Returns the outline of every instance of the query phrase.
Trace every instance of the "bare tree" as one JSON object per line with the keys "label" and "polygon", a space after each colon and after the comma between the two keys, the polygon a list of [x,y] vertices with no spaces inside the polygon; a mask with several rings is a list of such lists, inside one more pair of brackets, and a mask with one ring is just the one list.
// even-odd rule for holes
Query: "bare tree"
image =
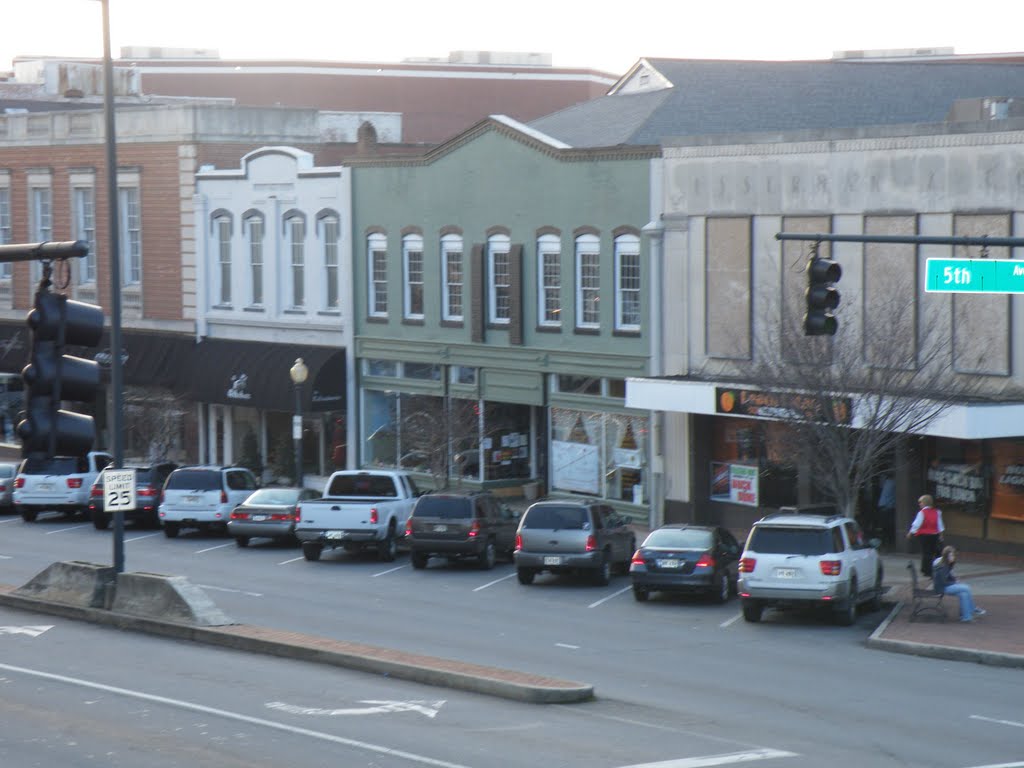
{"label": "bare tree", "polygon": [[403,402],[401,429],[402,455],[398,464],[404,467],[417,467],[430,473],[436,488],[448,488],[452,474],[460,477],[468,466],[479,466],[476,457],[479,444],[479,419],[477,401],[454,398],[420,397]]}
{"label": "bare tree", "polygon": [[126,388],[124,400],[124,418],[125,444],[138,456],[146,461],[153,462],[168,460],[172,452],[179,447],[182,420],[186,411],[183,402],[173,394],[149,389]]}

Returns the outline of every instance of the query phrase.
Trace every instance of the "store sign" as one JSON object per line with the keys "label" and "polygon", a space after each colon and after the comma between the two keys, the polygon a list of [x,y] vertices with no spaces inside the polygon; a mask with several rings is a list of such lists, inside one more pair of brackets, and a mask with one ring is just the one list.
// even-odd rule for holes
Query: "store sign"
{"label": "store sign", "polygon": [[615,466],[620,468],[637,469],[641,468],[641,451],[634,449],[617,448],[613,450],[613,459]]}
{"label": "store sign", "polygon": [[846,425],[852,422],[852,400],[846,397],[826,398],[810,395],[717,387],[716,392],[716,413],[737,416],[748,416],[793,421],[812,421]]}
{"label": "store sign", "polygon": [[721,463],[712,463],[712,484],[711,499],[715,501],[721,501],[750,506],[759,506],[759,467],[750,465]]}
{"label": "store sign", "polygon": [[552,441],[552,466],[554,487],[563,490],[574,491],[596,495],[600,493],[600,459],[598,447],[586,444],[574,442]]}
{"label": "store sign", "polygon": [[979,475],[977,465],[959,464],[936,464],[928,469],[927,476],[928,481],[934,485],[934,497],[938,500],[949,501],[969,505],[979,504],[984,497],[985,485],[984,478]]}

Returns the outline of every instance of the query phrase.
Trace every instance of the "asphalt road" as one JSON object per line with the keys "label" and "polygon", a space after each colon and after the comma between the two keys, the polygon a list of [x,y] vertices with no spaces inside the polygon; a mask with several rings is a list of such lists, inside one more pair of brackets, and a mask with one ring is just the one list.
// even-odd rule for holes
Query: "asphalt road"
{"label": "asphalt road", "polygon": [[[188,754],[215,754],[211,765],[362,765],[446,764],[482,767],[556,765],[607,768],[663,763],[665,768],[757,762],[787,766],[1024,766],[1024,717],[1018,701],[1023,672],[882,653],[863,644],[885,613],[862,615],[855,627],[841,628],[815,615],[771,613],[759,626],[743,623],[736,600],[722,606],[687,598],[635,603],[622,576],[603,588],[546,576],[524,588],[506,563],[489,572],[435,562],[425,572],[413,571],[404,555],[392,564],[337,553],[308,564],[297,549],[259,545],[240,551],[230,539],[189,535],[167,541],[160,532],[128,529],[126,536],[126,570],[183,575],[205,588],[220,608],[240,622],[271,626],[593,683],[598,700],[585,704],[539,707],[279,660],[192,646],[37,615],[0,613],[0,626],[54,625],[39,636],[0,634],[0,657],[4,664],[183,702],[172,704],[112,692],[110,716],[82,703],[94,699],[87,685],[43,678],[1,666],[4,733],[0,754],[3,765],[47,765],[46,755],[61,754],[60,765],[133,765],[124,753],[122,762],[66,762],[68,748],[53,732],[64,717],[55,716],[50,695],[75,729],[76,754],[146,744],[149,737],[166,749],[166,762],[145,765],[187,765]],[[42,518],[35,525],[0,516],[0,583],[21,584],[57,560],[112,561],[112,535],[63,518]],[[359,714],[322,714],[370,707],[365,701],[441,701],[446,701],[433,717],[414,711]],[[120,726],[127,716],[132,729],[114,742],[102,736],[101,722]],[[290,727],[306,728],[329,737],[304,737]],[[146,710],[161,713],[151,718],[131,715]]]}

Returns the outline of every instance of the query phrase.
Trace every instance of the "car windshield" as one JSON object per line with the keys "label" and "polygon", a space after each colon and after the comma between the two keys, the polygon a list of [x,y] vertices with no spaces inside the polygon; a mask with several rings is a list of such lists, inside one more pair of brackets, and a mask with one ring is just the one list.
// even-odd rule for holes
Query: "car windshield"
{"label": "car windshield", "polygon": [[414,510],[414,515],[418,517],[426,517],[452,519],[472,517],[471,505],[470,500],[464,497],[442,496],[428,496],[420,497]]}
{"label": "car windshield", "polygon": [[169,476],[166,486],[166,490],[198,490],[202,491],[221,490],[221,476],[219,472],[207,470],[179,470],[174,472]]}
{"label": "car windshield", "polygon": [[752,551],[764,554],[789,554],[813,556],[834,553],[833,538],[828,530],[823,528],[808,528],[765,526],[756,526],[747,547]]}
{"label": "car windshield", "polygon": [[256,491],[247,498],[245,503],[251,505],[279,505],[286,506],[293,505],[297,503],[300,491],[296,488],[265,488]]}
{"label": "car windshield", "polygon": [[711,531],[695,529],[660,529],[652,532],[644,542],[643,546],[648,547],[703,550],[711,548],[713,539]]}
{"label": "car windshield", "polygon": [[588,526],[589,518],[587,509],[573,506],[541,506],[528,510],[522,526],[528,529],[558,529],[581,530]]}

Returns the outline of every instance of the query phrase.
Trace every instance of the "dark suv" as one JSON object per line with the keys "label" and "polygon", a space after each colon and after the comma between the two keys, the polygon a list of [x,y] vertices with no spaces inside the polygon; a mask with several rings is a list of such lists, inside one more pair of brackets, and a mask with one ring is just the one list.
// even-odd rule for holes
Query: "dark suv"
{"label": "dark suv", "polygon": [[431,554],[453,559],[472,558],[484,569],[493,568],[498,554],[511,557],[518,519],[514,511],[499,502],[489,491],[458,491],[446,490],[423,495],[418,499],[406,524],[405,540],[410,549],[412,565],[417,569],[425,569]]}

